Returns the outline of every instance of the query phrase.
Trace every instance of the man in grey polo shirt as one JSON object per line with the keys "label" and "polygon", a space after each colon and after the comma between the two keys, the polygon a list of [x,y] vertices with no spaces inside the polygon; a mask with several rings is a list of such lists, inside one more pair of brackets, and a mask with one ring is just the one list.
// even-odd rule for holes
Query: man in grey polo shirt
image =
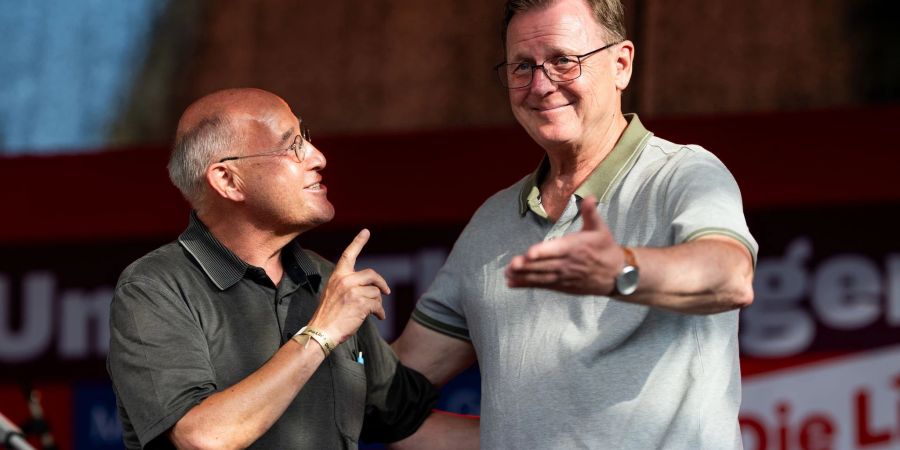
{"label": "man in grey polo shirt", "polygon": [[485,201],[462,233],[431,288],[422,296],[404,333],[394,345],[402,361],[440,385],[477,359],[482,374],[481,443],[483,448],[726,449],[742,447],[737,417],[741,399],[737,333],[738,309],[752,303],[752,275],[757,246],[745,224],[738,187],[730,173],[715,156],[700,147],[675,144],[651,135],[636,116],[621,113],[621,94],[630,80],[635,44],[625,39],[622,4],[617,0],[509,0],[503,33],[507,59],[496,67],[501,83],[509,90],[510,106],[518,121],[547,154],[534,173]]}
{"label": "man in grey polo shirt", "polygon": [[[336,266],[298,245],[296,236],[332,219],[334,212],[320,174],[326,163],[324,155],[311,143],[305,126],[281,98],[258,89],[233,89],[210,94],[191,105],[180,119],[169,175],[194,208],[188,228],[177,240],[146,255],[128,267],[120,277],[111,306],[111,337],[108,368],[116,394],[127,448],[237,448],[322,449],[355,448],[360,435],[369,440],[394,441],[405,438],[402,446],[428,442],[430,447],[457,447],[476,434],[471,421],[444,414],[429,414],[437,393],[425,377],[400,365],[394,353],[379,336],[369,315],[385,318],[380,296],[390,292],[383,278],[370,269],[357,272],[353,266],[369,235],[364,229],[347,248]],[[448,427],[456,427],[457,435],[446,434]]]}

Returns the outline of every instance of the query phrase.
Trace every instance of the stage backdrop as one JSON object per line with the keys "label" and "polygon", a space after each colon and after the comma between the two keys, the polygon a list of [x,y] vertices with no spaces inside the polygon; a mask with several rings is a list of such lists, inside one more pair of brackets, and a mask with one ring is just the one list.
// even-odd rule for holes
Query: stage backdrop
{"label": "stage backdrop", "polygon": [[[670,141],[701,144],[724,160],[740,184],[751,230],[761,245],[755,281],[756,301],[740,315],[744,396],[741,423],[747,449],[900,449],[900,241],[897,237],[900,185],[896,181],[900,151],[890,138],[890,125],[900,120],[900,107],[877,109],[644,121],[651,130]],[[31,417],[24,392],[39,393],[45,416],[61,449],[121,448],[121,437],[103,361],[108,348],[108,306],[117,276],[130,261],[177,236],[187,223],[188,209],[165,175],[167,148],[160,146],[67,156],[0,159],[0,365],[0,411],[21,425]],[[324,136],[315,141],[329,159],[323,178],[338,214],[332,223],[303,237],[304,245],[334,259],[360,228],[369,227],[373,235],[358,264],[374,268],[386,277],[395,292],[385,300],[388,317],[381,330],[389,340],[404,326],[417,296],[426,288],[470,215],[493,192],[513,183],[537,166],[542,152],[519,128],[445,130],[404,135]],[[480,390],[477,369],[470,370],[446,388],[440,405],[451,410],[477,414]]]}

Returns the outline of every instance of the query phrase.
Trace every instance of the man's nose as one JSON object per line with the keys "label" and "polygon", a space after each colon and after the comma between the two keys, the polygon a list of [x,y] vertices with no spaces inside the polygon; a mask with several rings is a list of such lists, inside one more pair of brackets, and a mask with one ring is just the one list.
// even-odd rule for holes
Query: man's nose
{"label": "man's nose", "polygon": [[315,170],[320,170],[325,168],[327,162],[325,157],[323,153],[315,146],[312,143],[308,142],[307,143],[311,148],[310,153],[306,159],[308,163],[309,168]]}
{"label": "man's nose", "polygon": [[547,70],[544,66],[539,66],[535,68],[532,78],[532,82],[529,87],[532,92],[539,93],[545,93],[555,89],[555,84],[549,77]]}

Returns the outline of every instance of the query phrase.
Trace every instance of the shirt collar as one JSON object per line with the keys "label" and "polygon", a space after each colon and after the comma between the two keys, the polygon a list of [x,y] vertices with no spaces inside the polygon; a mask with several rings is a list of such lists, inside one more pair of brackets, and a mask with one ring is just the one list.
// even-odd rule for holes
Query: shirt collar
{"label": "shirt collar", "polygon": [[[188,228],[178,238],[178,243],[191,254],[211,281],[221,290],[229,289],[244,277],[251,266],[241,259],[219,241],[212,234],[197,216],[196,211],[191,211]],[[291,261],[295,262],[310,283],[314,290],[318,290],[321,276],[316,266],[295,239],[283,248],[282,252],[286,268]]]}
{"label": "shirt collar", "polygon": [[[610,190],[616,180],[632,166],[636,158],[647,141],[653,135],[643,125],[636,114],[624,114],[628,124],[613,149],[576,190],[575,195],[580,199],[592,194],[602,203],[606,201]],[[520,192],[519,205],[519,213],[524,216],[529,209],[542,216],[546,216],[540,205],[540,186],[550,169],[549,158],[545,155],[538,167],[526,180]]]}

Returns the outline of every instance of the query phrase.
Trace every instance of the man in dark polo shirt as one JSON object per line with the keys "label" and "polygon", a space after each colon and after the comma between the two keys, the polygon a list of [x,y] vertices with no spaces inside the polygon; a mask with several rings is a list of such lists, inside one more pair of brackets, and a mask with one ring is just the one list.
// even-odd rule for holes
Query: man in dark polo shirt
{"label": "man in dark polo shirt", "polygon": [[367,229],[359,233],[335,265],[300,247],[295,237],[333,218],[333,213],[320,172],[327,160],[311,143],[304,124],[278,96],[256,89],[232,89],[211,94],[190,105],[181,118],[169,167],[170,177],[194,208],[186,231],[176,240],[135,261],[121,275],[111,307],[111,336],[108,369],[114,385],[127,448],[356,448],[358,439],[393,441],[408,438],[400,444],[460,445],[464,436],[477,440],[477,422],[440,414],[429,414],[436,397],[435,389],[423,376],[401,365],[392,350],[379,336],[369,315],[385,318],[380,296],[390,293],[385,280],[372,270],[355,271],[355,260],[369,237]]}

